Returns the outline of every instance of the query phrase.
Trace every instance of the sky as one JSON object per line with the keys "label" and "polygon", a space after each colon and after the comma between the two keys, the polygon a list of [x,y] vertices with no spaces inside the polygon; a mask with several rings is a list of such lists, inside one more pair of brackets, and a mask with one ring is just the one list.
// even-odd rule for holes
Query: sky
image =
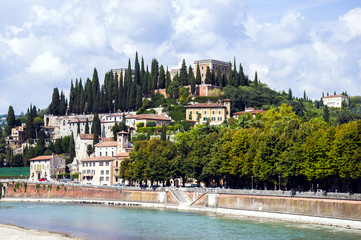
{"label": "sky", "polygon": [[10,105],[14,108],[16,115],[25,112],[31,103],[41,109],[49,105],[53,90],[56,86],[68,96],[71,80],[92,78],[93,71],[96,67],[102,83],[105,73],[111,69],[126,67],[129,57],[134,67],[135,52],[144,57],[145,63],[150,65],[152,58],[156,58],[160,63],[170,68],[179,68],[183,59],[192,67],[195,60],[206,59],[213,59],[233,62],[235,57],[237,66],[242,63],[245,74],[253,79],[256,70],[261,82],[265,83],[272,89],[279,91],[291,89],[294,96],[303,97],[304,90],[310,99],[320,99],[322,92],[331,94],[346,91],[350,96],[361,95],[361,2],[357,0],[181,0],[139,0],[127,1],[105,0],[75,0],[59,1],[37,0],[28,1],[24,0],[11,1],[0,0],[0,114],[7,113]]}

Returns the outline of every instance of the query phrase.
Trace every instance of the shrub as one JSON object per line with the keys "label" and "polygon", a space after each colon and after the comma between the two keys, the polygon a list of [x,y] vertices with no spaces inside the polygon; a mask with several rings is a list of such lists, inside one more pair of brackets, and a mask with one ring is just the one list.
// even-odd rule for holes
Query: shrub
{"label": "shrub", "polygon": [[74,173],[76,174],[72,174],[71,177],[74,179],[78,179],[79,177],[79,173]]}
{"label": "shrub", "polygon": [[144,123],[142,122],[140,122],[136,124],[136,127],[139,128],[144,127]]}
{"label": "shrub", "polygon": [[149,121],[146,123],[146,127],[156,127],[156,122],[154,121]]}
{"label": "shrub", "polygon": [[58,192],[60,190],[60,186],[58,185],[56,189]]}

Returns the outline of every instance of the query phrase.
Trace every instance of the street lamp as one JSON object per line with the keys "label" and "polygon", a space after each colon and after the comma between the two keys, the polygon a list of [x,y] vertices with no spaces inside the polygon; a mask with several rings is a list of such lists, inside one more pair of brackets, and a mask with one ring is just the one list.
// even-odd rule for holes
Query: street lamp
{"label": "street lamp", "polygon": [[280,177],[280,175],[278,176],[279,180],[279,191],[281,191],[280,182],[281,175]]}
{"label": "street lamp", "polygon": [[253,175],[251,176],[252,182],[252,191],[253,189]]}

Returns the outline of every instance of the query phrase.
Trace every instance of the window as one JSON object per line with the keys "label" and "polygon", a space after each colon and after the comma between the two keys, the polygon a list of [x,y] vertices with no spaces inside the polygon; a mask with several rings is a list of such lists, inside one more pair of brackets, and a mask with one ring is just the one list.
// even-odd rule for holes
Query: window
{"label": "window", "polygon": [[102,156],[102,152],[100,152],[100,156]]}
{"label": "window", "polygon": [[221,114],[221,111],[219,111],[219,114]]}
{"label": "window", "polygon": [[100,177],[99,179],[101,181],[99,182],[104,181],[104,177]]}
{"label": "window", "polygon": [[95,166],[95,162],[93,162],[93,166]]}
{"label": "window", "polygon": [[207,121],[207,117],[203,117],[203,121],[206,122]]}
{"label": "window", "polygon": [[103,162],[99,162],[99,166],[103,166],[104,163]]}
{"label": "window", "polygon": [[116,161],[116,167],[118,167],[118,161]]}
{"label": "window", "polygon": [[[203,66],[201,68],[203,71]],[[203,77],[203,74],[202,75]]]}
{"label": "window", "polygon": [[198,111],[196,111],[197,116],[198,115]]}
{"label": "window", "polygon": [[109,181],[109,177],[106,177],[106,181]]}
{"label": "window", "polygon": [[101,170],[101,175],[104,175],[104,170]]}
{"label": "window", "polygon": [[82,163],[82,166],[85,167],[85,163]]}
{"label": "window", "polygon": [[107,157],[107,150],[105,154]]}
{"label": "window", "polygon": [[212,114],[215,114],[215,111],[212,111]]}
{"label": "window", "polygon": [[87,173],[90,173],[90,170],[87,170]]}
{"label": "window", "polygon": [[109,175],[109,170],[106,170],[106,175]]}
{"label": "window", "polygon": [[112,156],[114,156],[114,152],[112,150]]}
{"label": "window", "polygon": [[222,121],[222,117],[218,117],[218,121]]}
{"label": "window", "polygon": [[190,114],[192,114],[192,111],[190,111]]}
{"label": "window", "polygon": [[204,114],[207,114],[207,111],[204,111]]}
{"label": "window", "polygon": [[212,121],[215,121],[215,117],[212,117]]}
{"label": "window", "polygon": [[110,163],[108,162],[106,162],[106,166],[109,166]]}

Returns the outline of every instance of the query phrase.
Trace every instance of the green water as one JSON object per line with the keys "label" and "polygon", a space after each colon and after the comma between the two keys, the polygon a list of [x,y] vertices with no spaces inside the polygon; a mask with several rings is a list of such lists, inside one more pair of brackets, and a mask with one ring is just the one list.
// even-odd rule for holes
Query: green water
{"label": "green water", "polygon": [[216,215],[191,212],[172,211],[160,209],[131,208],[127,207],[96,205],[64,204],[52,203],[48,204],[40,203],[18,203],[0,202],[0,223],[11,224],[31,229],[43,230],[69,234],[70,236],[91,239],[208,239],[277,239],[281,240],[286,239],[361,239],[361,231],[327,227],[307,224],[300,224],[268,220],[221,216]]}

